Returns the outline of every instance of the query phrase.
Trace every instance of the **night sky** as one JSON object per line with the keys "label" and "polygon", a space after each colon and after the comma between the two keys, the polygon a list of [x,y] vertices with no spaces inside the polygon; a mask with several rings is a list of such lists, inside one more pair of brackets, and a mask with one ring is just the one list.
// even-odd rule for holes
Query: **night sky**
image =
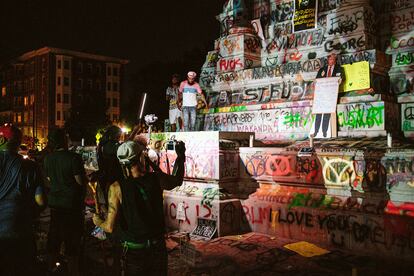
{"label": "night sky", "polygon": [[213,49],[214,40],[219,37],[219,24],[215,17],[221,12],[224,0],[176,0],[172,1],[162,0],[157,1],[153,0],[109,1],[104,0],[62,1],[22,1],[14,0],[12,1],[1,1],[0,12],[1,37],[0,44],[0,60],[17,56],[27,51],[47,46],[63,48],[129,59],[128,74],[128,85],[124,99],[124,117],[133,118],[139,93],[146,92],[151,93],[147,112],[156,113],[164,119],[167,115],[167,103],[162,99],[172,73],[177,72],[184,77],[187,70],[199,71],[208,51]]}

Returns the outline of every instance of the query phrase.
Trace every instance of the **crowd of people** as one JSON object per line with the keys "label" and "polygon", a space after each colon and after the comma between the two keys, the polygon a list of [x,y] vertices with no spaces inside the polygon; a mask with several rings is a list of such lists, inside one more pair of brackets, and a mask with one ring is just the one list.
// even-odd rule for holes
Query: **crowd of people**
{"label": "crowd of people", "polygon": [[48,260],[48,272],[51,276],[63,247],[67,265],[67,275],[80,275],[81,250],[85,219],[85,194],[88,182],[97,181],[102,197],[96,199],[96,209],[92,221],[98,228],[107,233],[114,245],[115,274],[130,275],[167,275],[167,254],[164,237],[165,231],[162,194],[164,189],[171,189],[182,184],[184,174],[185,146],[183,142],[177,142],[175,147],[177,158],[171,175],[163,173],[159,168],[148,156],[146,139],[139,135],[139,126],[135,128],[127,141],[120,143],[121,129],[115,126],[108,127],[97,148],[99,171],[94,174],[87,176],[81,156],[68,150],[67,135],[63,129],[50,130],[48,137],[48,151],[40,167],[36,162],[21,157],[18,152],[22,137],[21,131],[13,125],[0,126],[0,275],[41,275],[36,260],[36,250],[33,224],[36,216],[46,208],[50,208],[50,223],[47,242]]}

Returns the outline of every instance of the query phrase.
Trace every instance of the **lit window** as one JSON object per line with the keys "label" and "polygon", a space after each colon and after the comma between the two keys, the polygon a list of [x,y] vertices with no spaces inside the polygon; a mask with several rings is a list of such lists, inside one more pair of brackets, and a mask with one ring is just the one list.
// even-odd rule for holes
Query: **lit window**
{"label": "lit window", "polygon": [[2,87],[2,96],[6,96],[7,94],[6,87],[4,87],[6,86]]}
{"label": "lit window", "polygon": [[24,106],[28,106],[28,98],[26,95],[24,98]]}

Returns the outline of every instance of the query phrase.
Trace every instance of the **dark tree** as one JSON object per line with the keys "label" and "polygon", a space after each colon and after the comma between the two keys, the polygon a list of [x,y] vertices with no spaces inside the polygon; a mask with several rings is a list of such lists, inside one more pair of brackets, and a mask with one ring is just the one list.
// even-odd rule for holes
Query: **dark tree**
{"label": "dark tree", "polygon": [[100,92],[91,92],[87,94],[78,94],[77,97],[76,104],[71,107],[70,117],[65,124],[65,128],[68,132],[72,141],[80,141],[84,137],[86,145],[91,145],[95,144],[95,136],[98,130],[105,127],[110,123],[106,114],[107,107],[104,95]]}

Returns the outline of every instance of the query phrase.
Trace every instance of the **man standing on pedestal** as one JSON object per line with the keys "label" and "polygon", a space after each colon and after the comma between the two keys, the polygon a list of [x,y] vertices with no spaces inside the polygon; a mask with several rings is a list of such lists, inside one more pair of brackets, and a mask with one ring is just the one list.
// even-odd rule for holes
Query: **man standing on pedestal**
{"label": "man standing on pedestal", "polygon": [[180,81],[179,76],[178,74],[174,74],[173,73],[171,82],[172,80],[171,86],[168,87],[166,91],[166,98],[169,103],[169,122],[171,127],[171,131],[174,132],[176,131],[176,125],[178,121],[180,131],[182,128],[182,113],[180,109],[179,103],[181,102],[178,97],[179,97],[179,87]]}
{"label": "man standing on pedestal", "polygon": [[182,109],[184,121],[184,131],[195,131],[196,116],[197,98],[197,94],[201,94],[201,99],[204,103],[204,104],[207,109],[207,103],[200,87],[196,81],[195,83],[196,72],[190,71],[187,75],[187,80],[182,82],[181,82],[180,86],[179,91],[182,95]]}
{"label": "man standing on pedestal", "polygon": [[[320,68],[317,74],[316,78],[335,77],[340,77],[340,82],[344,75],[343,70],[341,66],[336,64],[337,56],[335,53],[331,53],[328,57],[328,64],[323,67]],[[327,138],[327,133],[329,126],[331,115],[330,113],[325,113],[323,114],[316,114],[315,121],[315,126],[314,137],[316,137],[318,133],[320,128],[321,122],[322,120],[322,126],[323,136]]]}

